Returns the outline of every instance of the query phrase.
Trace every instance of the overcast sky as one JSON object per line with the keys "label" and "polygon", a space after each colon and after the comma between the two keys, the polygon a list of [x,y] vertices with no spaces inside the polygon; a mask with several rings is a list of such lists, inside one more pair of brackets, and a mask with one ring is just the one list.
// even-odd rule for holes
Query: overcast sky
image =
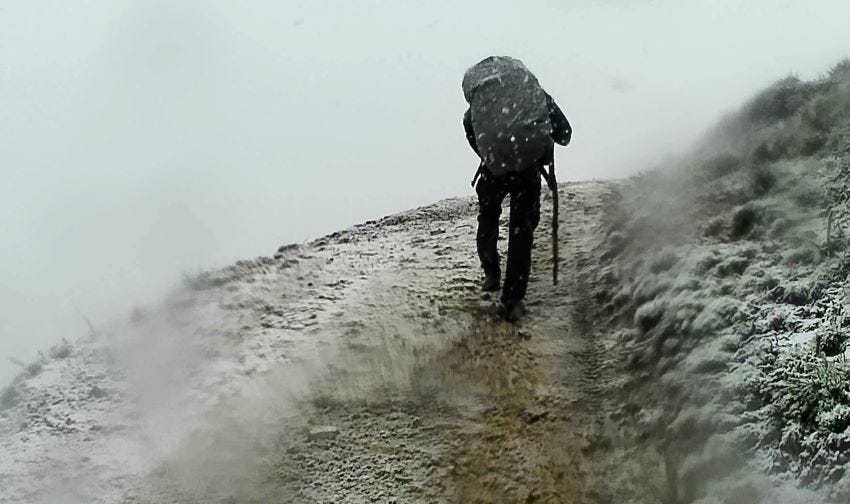
{"label": "overcast sky", "polygon": [[99,324],[124,315],[136,304],[152,302],[183,273],[273,252],[279,244],[302,241],[360,222],[446,197],[472,194],[468,182],[478,164],[465,142],[460,120],[465,108],[460,85],[464,69],[492,53],[521,58],[567,114],[574,128],[573,144],[556,155],[562,180],[630,175],[691,144],[719,115],[732,110],[759,88],[792,72],[812,79],[850,52],[850,4],[844,0],[801,2],[763,1],[571,1],[567,0],[281,1],[0,0],[0,383],[9,379],[13,370],[4,357],[28,360],[61,337],[74,338],[86,332],[74,304]]}

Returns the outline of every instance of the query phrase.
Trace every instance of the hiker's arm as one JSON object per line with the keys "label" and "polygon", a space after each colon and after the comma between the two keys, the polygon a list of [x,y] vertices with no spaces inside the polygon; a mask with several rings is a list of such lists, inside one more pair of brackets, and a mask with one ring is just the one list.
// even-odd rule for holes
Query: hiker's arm
{"label": "hiker's arm", "polygon": [[552,138],[557,143],[564,146],[568,145],[571,139],[572,129],[567,119],[552,97],[547,93],[546,95],[549,117],[552,128]]}
{"label": "hiker's arm", "polygon": [[469,144],[475,153],[480,157],[480,153],[478,149],[472,124],[471,115],[471,109],[468,109],[465,113],[463,119],[463,124],[465,131],[467,140]]}

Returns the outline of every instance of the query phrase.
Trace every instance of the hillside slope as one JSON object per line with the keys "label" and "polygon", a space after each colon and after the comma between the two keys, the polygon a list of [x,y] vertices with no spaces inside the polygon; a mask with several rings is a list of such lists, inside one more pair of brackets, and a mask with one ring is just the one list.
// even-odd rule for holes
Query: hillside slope
{"label": "hillside slope", "polygon": [[847,299],[850,150],[850,61],[844,61],[816,82],[802,82],[792,76],[774,84],[715,127],[694,154],[619,185],[617,204],[607,206],[607,246],[600,263],[600,297],[614,324],[632,326],[622,341],[627,348],[628,389],[637,396],[644,416],[643,434],[662,446],[669,461],[671,486],[667,499],[672,502],[757,502],[761,487],[796,481],[821,493],[818,497],[787,493],[783,499],[802,502],[847,501],[850,496],[847,447],[850,422],[850,369],[847,365]]}
{"label": "hillside slope", "polygon": [[850,367],[846,363],[847,300],[850,149],[850,64],[842,63],[817,82],[783,79],[719,124],[692,155],[630,180],[561,185],[561,283],[551,284],[548,202],[538,231],[526,319],[517,326],[493,318],[488,300],[481,299],[474,241],[476,206],[471,198],[450,200],[366,224],[190,279],[155,308],[135,311],[127,322],[93,328],[87,337],[52,348],[0,393],[0,502],[106,503],[425,502],[500,503],[667,503],[846,502],[850,496],[847,448],[850,419]]}
{"label": "hillside slope", "polygon": [[[582,466],[581,450],[592,450],[603,373],[601,343],[592,339],[582,310],[585,291],[578,267],[601,241],[600,206],[610,189],[606,183],[563,186],[562,234],[566,246],[563,282],[554,288],[549,273],[550,241],[539,240],[529,302],[532,314],[520,328],[495,319],[479,296],[478,268],[474,252],[475,204],[471,199],[453,200],[363,225],[304,245],[282,247],[275,256],[240,262],[230,268],[195,278],[155,310],[135,313],[129,323],[93,331],[90,336],[51,353],[6,389],[0,436],[4,458],[0,474],[5,502],[92,502],[322,502],[523,501],[563,502],[568,494],[593,503],[605,490],[584,481],[598,476],[592,465]],[[322,425],[334,427],[323,433],[310,430]]]}

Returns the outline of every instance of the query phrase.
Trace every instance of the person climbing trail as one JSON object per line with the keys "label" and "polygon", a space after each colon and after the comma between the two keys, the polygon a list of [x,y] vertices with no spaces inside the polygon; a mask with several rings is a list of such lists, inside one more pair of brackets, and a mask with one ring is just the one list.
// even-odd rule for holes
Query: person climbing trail
{"label": "person climbing trail", "polygon": [[[467,70],[462,81],[463,95],[469,106],[463,118],[467,141],[481,160],[472,182],[478,196],[479,208],[477,237],[477,249],[484,275],[483,290],[488,293],[502,289],[499,308],[500,313],[507,321],[516,322],[525,312],[524,300],[530,272],[533,234],[540,220],[541,175],[545,176],[550,186],[556,190],[554,175],[554,143],[566,146],[570,142],[572,130],[568,120],[550,95],[543,90],[536,78],[520,60],[503,56],[490,56]],[[501,286],[501,268],[497,245],[502,202],[509,193],[510,197],[509,237],[505,281]],[[548,174],[544,169],[547,165],[551,168]]]}

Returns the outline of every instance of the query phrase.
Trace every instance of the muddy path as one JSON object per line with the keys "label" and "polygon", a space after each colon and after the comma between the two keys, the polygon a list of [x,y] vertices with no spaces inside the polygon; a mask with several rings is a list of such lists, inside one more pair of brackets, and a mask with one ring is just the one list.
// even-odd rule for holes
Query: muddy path
{"label": "muddy path", "polygon": [[[425,246],[451,248],[469,260],[449,264],[443,276],[433,274],[433,264],[446,264],[442,259],[421,267],[431,273],[413,276],[426,285],[407,285],[408,293],[430,293],[429,299],[420,305],[416,294],[391,300],[422,308],[405,329],[429,344],[410,355],[386,346],[379,351],[372,347],[360,355],[348,353],[345,368],[324,382],[312,423],[337,427],[341,434],[331,442],[314,443],[288,438],[282,451],[293,455],[275,463],[276,475],[288,481],[288,490],[306,502],[323,502],[341,498],[347,502],[616,502],[608,483],[609,453],[613,446],[606,419],[619,401],[605,396],[614,390],[616,362],[610,348],[616,344],[595,324],[591,267],[604,230],[598,217],[610,189],[602,182],[563,186],[561,197],[562,279],[556,287],[550,280],[551,246],[548,221],[540,226],[528,301],[530,314],[519,326],[505,323],[488,314],[486,301],[477,301],[478,273],[472,237],[474,211]],[[366,394],[352,394],[345,384],[358,383],[358,376],[387,375],[387,365],[405,376],[373,384]],[[362,325],[356,334],[374,334],[383,321],[377,319],[374,326]]]}
{"label": "muddy path", "polygon": [[479,270],[474,250],[475,204],[471,199],[451,200],[356,227],[307,244],[283,247],[273,256],[244,262],[195,280],[193,287],[103,338],[81,342],[66,360],[47,365],[69,390],[98,388],[103,394],[67,405],[61,414],[78,419],[80,411],[109,411],[70,432],[15,431],[15,421],[46,415],[44,395],[56,386],[23,380],[19,386],[29,399],[4,415],[7,439],[38,437],[39,444],[9,442],[3,447],[23,463],[10,466],[3,475],[16,502],[45,502],[42,486],[32,475],[50,472],[52,494],[76,494],[80,502],[168,503],[329,502],[540,503],[654,502],[664,483],[656,483],[660,458],[634,443],[632,431],[623,428],[617,333],[597,318],[597,250],[605,237],[602,215],[612,189],[606,182],[561,185],[561,282],[551,284],[550,204],[544,203],[528,297],[529,315],[517,326],[494,319],[479,292]]}
{"label": "muddy path", "polygon": [[[603,502],[607,500],[604,487],[600,486],[588,454],[596,445],[594,425],[604,412],[599,408],[606,378],[601,343],[594,332],[592,321],[585,319],[585,302],[591,291],[582,270],[597,245],[599,227],[596,217],[606,189],[601,185],[587,184],[562,189],[561,237],[563,262],[559,284],[553,286],[549,275],[551,252],[548,221],[541,225],[535,252],[534,277],[530,283],[529,316],[518,326],[487,320],[470,338],[474,346],[483,349],[487,358],[478,360],[462,357],[470,379],[484,382],[494,406],[476,421],[478,433],[467,439],[453,477],[460,502]],[[506,369],[513,370],[507,387],[503,383]]]}

